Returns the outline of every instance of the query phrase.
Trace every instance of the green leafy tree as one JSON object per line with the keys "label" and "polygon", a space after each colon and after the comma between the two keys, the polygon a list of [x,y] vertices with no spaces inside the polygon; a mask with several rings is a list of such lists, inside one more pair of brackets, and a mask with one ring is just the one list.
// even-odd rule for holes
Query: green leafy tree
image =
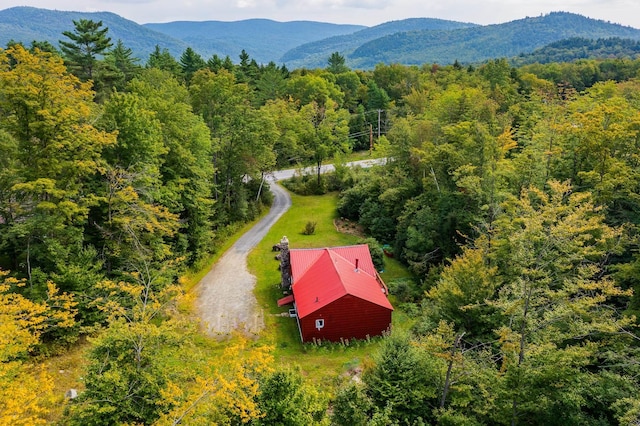
{"label": "green leafy tree", "polygon": [[137,271],[129,275],[126,281],[117,282],[105,281],[99,284],[106,296],[96,301],[98,307],[109,314],[109,328],[93,341],[85,380],[86,388],[74,402],[66,419],[70,424],[114,424],[135,422],[149,424],[158,419],[161,414],[160,398],[171,376],[163,361],[162,352],[170,348],[178,348],[184,338],[174,322],[161,318],[166,315],[169,304],[178,292],[177,287],[167,284],[166,267],[156,269],[145,255],[141,246],[136,259],[131,260],[139,267]]}
{"label": "green leafy tree", "polygon": [[292,166],[303,162],[306,154],[306,148],[302,142],[309,139],[314,131],[312,125],[309,121],[305,120],[298,107],[294,102],[285,100],[275,100],[269,102],[260,109],[261,113],[271,118],[275,124],[278,132],[278,137],[274,145],[274,150],[276,157],[276,167],[281,168],[288,168]]}
{"label": "green leafy tree", "polygon": [[330,101],[325,104],[320,104],[313,102],[302,107],[300,111],[305,120],[312,124],[314,130],[312,134],[308,135],[310,139],[304,141],[307,151],[307,156],[313,160],[317,169],[317,183],[319,188],[321,181],[321,171],[322,163],[328,158],[330,158],[337,154],[349,152],[350,148],[348,141],[348,125],[349,115],[347,110],[337,109],[336,104]]}
{"label": "green leafy tree", "polygon": [[132,91],[144,100],[144,109],[151,111],[159,123],[165,153],[160,167],[161,190],[156,201],[178,218],[181,225],[181,232],[175,234],[172,247],[176,255],[188,255],[188,262],[194,262],[207,253],[211,230],[212,208],[212,187],[211,182],[213,171],[211,162],[212,148],[210,133],[202,119],[192,110],[188,90],[169,73],[154,69],[149,69],[130,85]]}
{"label": "green leafy tree", "polygon": [[12,224],[3,235],[6,253],[11,253],[12,262],[29,277],[31,286],[38,284],[44,285],[44,280],[35,280],[34,272],[37,268],[46,274],[55,271],[58,264],[63,264],[81,248],[84,227],[90,207],[97,201],[88,184],[100,171],[103,165],[102,150],[115,143],[115,135],[97,130],[93,125],[95,119],[93,97],[88,83],[81,83],[75,76],[68,74],[60,58],[45,52],[31,53],[18,46],[1,53],[0,90],[2,94],[0,124],[18,144],[14,176],[17,180],[10,189],[13,206],[8,223]]}
{"label": "green leafy tree", "polygon": [[275,164],[275,155],[272,149],[278,135],[271,116],[260,114],[251,104],[251,96],[248,86],[242,83],[237,83],[233,74],[223,71],[215,74],[206,69],[195,75],[190,88],[195,111],[200,113],[209,127],[215,144],[214,163],[216,170],[216,199],[220,199],[221,218],[226,216],[230,221],[243,220],[251,216],[251,204],[255,202],[257,196],[247,194],[246,178],[251,177],[251,182],[261,182],[264,173],[270,171]]}
{"label": "green leafy tree", "polygon": [[370,419],[374,410],[373,401],[366,395],[364,386],[358,383],[350,382],[339,389],[335,398],[332,404],[332,408],[331,419],[333,424],[340,425],[366,426],[370,424]]}
{"label": "green leafy tree", "polygon": [[343,101],[343,94],[339,87],[333,82],[323,76],[314,74],[306,74],[304,75],[293,75],[287,82],[287,94],[294,99],[299,101],[301,105],[307,105],[313,103],[323,106],[328,102],[336,102],[339,106]]}
{"label": "green leafy tree", "polygon": [[[524,192],[520,199],[507,207],[508,214],[501,218],[495,247],[496,261],[503,272],[504,284],[498,296],[491,305],[503,312],[509,321],[497,330],[505,357],[502,368],[507,372],[505,377],[512,391],[510,408],[515,422],[522,416],[541,416],[543,411],[548,418],[582,418],[583,413],[570,402],[575,396],[559,392],[546,406],[540,402],[538,391],[529,384],[540,375],[535,370],[546,364],[545,374],[557,374],[556,382],[566,381],[567,389],[572,389],[571,383],[587,371],[578,372],[595,353],[597,345],[585,335],[616,333],[629,323],[608,306],[607,301],[627,294],[601,272],[609,255],[615,251],[620,231],[609,227],[604,222],[604,217],[593,205],[588,193],[571,193],[570,185],[550,182],[550,195],[531,189]],[[575,371],[561,370],[561,364]],[[551,359],[555,360],[556,369],[551,368]],[[575,343],[567,346],[572,339]]]}
{"label": "green leafy tree", "polygon": [[374,80],[370,80],[367,84],[367,101],[366,108],[369,110],[384,110],[388,108],[390,103],[390,98],[387,94],[385,90],[378,87]]}
{"label": "green leafy tree", "polygon": [[[355,71],[348,71],[336,75],[336,84],[344,94],[343,102],[341,106],[347,109],[352,113],[357,111],[360,107],[365,108],[362,104],[362,95],[364,91],[365,85],[362,84],[360,77]],[[363,130],[359,128],[355,131]]]}
{"label": "green leafy tree", "polygon": [[[428,293],[436,308],[435,319],[442,315],[451,319],[465,335],[465,341],[479,343],[493,340],[489,333],[492,329],[498,337],[496,347],[501,356],[494,367],[487,365],[482,383],[493,383],[492,410],[481,415],[491,423],[508,424],[547,424],[558,423],[591,424],[601,418],[613,419],[615,414],[610,408],[616,401],[627,397],[634,385],[618,373],[617,361],[609,362],[607,353],[614,348],[619,355],[632,353],[623,342],[633,336],[628,334],[632,319],[623,317],[614,307],[615,301],[631,295],[618,287],[605,270],[607,260],[614,253],[619,252],[620,230],[606,226],[602,213],[595,207],[588,193],[572,193],[570,185],[551,181],[549,194],[533,188],[525,189],[520,198],[506,202],[490,239],[485,236],[476,239],[473,248],[467,249],[446,268],[436,287]],[[615,382],[621,392],[605,397],[603,390]],[[588,406],[587,402],[593,398],[592,392],[602,395],[598,403]],[[597,374],[591,370],[595,362],[600,366]],[[476,415],[483,411],[481,402]]]}
{"label": "green leafy tree", "polygon": [[256,94],[255,105],[264,105],[267,101],[279,99],[285,94],[287,73],[272,62],[271,62],[260,70],[260,74],[255,83],[256,89]]}

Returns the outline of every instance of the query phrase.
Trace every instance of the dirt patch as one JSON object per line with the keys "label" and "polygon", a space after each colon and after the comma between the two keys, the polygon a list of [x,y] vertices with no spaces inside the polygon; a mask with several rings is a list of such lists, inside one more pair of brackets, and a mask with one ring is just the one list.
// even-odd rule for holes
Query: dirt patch
{"label": "dirt patch", "polygon": [[341,233],[358,236],[358,237],[365,238],[365,233],[363,227],[358,224],[358,223],[345,218],[338,218],[333,221],[336,230]]}

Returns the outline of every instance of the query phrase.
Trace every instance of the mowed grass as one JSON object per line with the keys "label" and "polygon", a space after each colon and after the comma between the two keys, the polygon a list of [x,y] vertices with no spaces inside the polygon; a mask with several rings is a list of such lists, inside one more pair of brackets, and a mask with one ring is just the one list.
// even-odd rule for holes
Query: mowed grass
{"label": "mowed grass", "polygon": [[[335,386],[341,377],[346,377],[348,372],[361,367],[363,363],[378,346],[380,339],[373,339],[369,342],[363,341],[346,344],[324,344],[320,346],[302,344],[295,319],[287,316],[289,306],[278,308],[276,301],[284,295],[280,289],[280,272],[278,268],[279,262],[274,258],[278,253],[272,251],[272,246],[277,243],[286,235],[289,240],[290,248],[319,248],[349,245],[357,243],[359,237],[338,232],[333,222],[337,215],[337,193],[320,196],[300,196],[292,193],[292,207],[271,229],[267,235],[248,256],[249,271],[257,277],[255,293],[259,304],[265,311],[265,329],[261,335],[261,340],[274,346],[276,363],[282,365],[297,365],[308,378],[318,385]],[[387,259],[383,279],[387,280],[411,276],[400,263],[392,259]],[[310,235],[302,234],[307,222],[316,222],[315,234]],[[398,312],[394,312],[394,328],[400,316]]]}

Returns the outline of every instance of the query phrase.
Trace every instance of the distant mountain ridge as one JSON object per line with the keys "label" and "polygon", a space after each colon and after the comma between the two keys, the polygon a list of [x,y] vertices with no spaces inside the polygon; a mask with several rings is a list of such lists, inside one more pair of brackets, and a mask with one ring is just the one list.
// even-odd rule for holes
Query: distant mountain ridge
{"label": "distant mountain ridge", "polygon": [[463,63],[475,63],[498,57],[511,57],[530,52],[556,41],[576,37],[593,39],[615,37],[636,40],[640,40],[640,30],[633,28],[592,19],[580,15],[564,12],[553,12],[539,17],[522,19],[500,24],[473,27],[447,31],[418,31],[397,33],[370,41],[357,48],[348,58],[348,65],[357,68],[370,68],[381,62],[385,63],[420,64],[429,63],[450,64],[456,61]]}
{"label": "distant mountain ridge", "polygon": [[165,34],[151,30],[111,12],[72,12],[52,10],[29,7],[15,7],[0,11],[0,46],[5,47],[10,40],[18,41],[28,45],[33,41],[48,41],[57,48],[60,40],[65,38],[61,32],[74,30],[73,20],[88,19],[95,21],[102,21],[104,25],[109,28],[109,35],[114,43],[120,38],[127,47],[132,49],[136,56],[144,62],[157,45],[167,49],[174,55],[182,52],[189,46],[184,41],[170,37]]}
{"label": "distant mountain ridge", "polygon": [[213,21],[195,22],[183,21],[164,23],[150,23],[143,26],[181,40],[187,43],[195,50],[206,58],[211,57],[214,53],[221,57],[228,56],[235,59],[243,49],[254,59],[259,63],[280,62],[283,54],[299,45],[336,36],[340,36],[353,33],[368,27],[357,25],[332,24],[310,21],[301,21],[279,22],[266,19],[250,19],[233,22]]}
{"label": "distant mountain ridge", "polygon": [[[536,17],[529,17],[501,24],[481,26],[476,24],[427,18],[415,18],[388,22],[372,27],[304,21],[280,22],[264,19],[253,19],[233,22],[213,21],[194,22],[184,21],[141,25],[109,12],[86,13],[57,11],[30,7],[16,7],[0,11],[0,46],[6,46],[11,39],[28,45],[33,41],[48,41],[57,47],[63,31],[73,30],[73,20],[86,19],[103,22],[114,42],[119,39],[144,63],[156,46],[166,49],[178,59],[187,47],[191,47],[207,61],[214,53],[221,57],[229,56],[236,63],[243,48],[257,62],[265,64],[272,61],[279,65],[284,64],[291,69],[325,67],[329,56],[336,51],[345,56],[348,66],[354,69],[369,69],[380,63],[418,64],[435,63],[445,65],[457,61],[461,63],[479,63],[489,59],[502,57],[511,58],[528,54],[556,42],[568,39],[607,39],[640,40],[640,30],[566,12],[554,12]],[[597,55],[606,56],[609,45],[600,43]],[[611,45],[619,56],[632,51],[631,47],[623,49]]]}
{"label": "distant mountain ridge", "polygon": [[58,41],[64,38],[62,31],[73,31],[73,20],[86,19],[103,22],[104,26],[109,28],[109,35],[114,42],[120,38],[125,45],[133,50],[134,54],[144,62],[157,46],[168,50],[177,60],[187,47],[191,47],[207,60],[215,53],[222,57],[229,55],[236,63],[241,50],[245,49],[251,57],[261,63],[278,62],[284,53],[295,46],[316,40],[351,33],[367,27],[363,26],[325,23],[310,21],[277,22],[265,19],[259,19],[231,22],[215,21],[193,22],[173,22],[161,24],[149,24],[141,25],[110,12],[83,12],[61,11],[28,7],[14,7],[0,11],[0,46],[6,46],[9,41],[18,41],[28,45],[33,41],[48,41],[58,48]]}
{"label": "distant mountain ridge", "polygon": [[320,67],[325,65],[328,57],[334,52],[339,51],[343,56],[348,56],[362,44],[396,33],[421,30],[451,30],[479,26],[475,24],[429,18],[412,18],[399,21],[392,21],[358,31],[349,35],[337,36],[314,42],[301,45],[285,53],[281,60],[294,68],[298,66],[315,67]]}

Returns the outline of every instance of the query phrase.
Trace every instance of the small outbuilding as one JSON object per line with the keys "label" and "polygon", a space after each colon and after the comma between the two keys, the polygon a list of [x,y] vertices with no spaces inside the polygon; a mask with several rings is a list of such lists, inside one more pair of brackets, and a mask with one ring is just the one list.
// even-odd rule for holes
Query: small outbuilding
{"label": "small outbuilding", "polygon": [[283,271],[283,278],[289,272],[287,278],[290,282],[290,295],[280,300],[279,305],[293,303],[294,308],[289,312],[296,317],[302,341],[309,342],[326,340],[334,342],[349,339],[364,339],[382,334],[390,330],[393,307],[388,300],[388,290],[374,267],[368,246],[364,244],[360,245],[317,249],[288,249],[288,266],[290,271]]}

